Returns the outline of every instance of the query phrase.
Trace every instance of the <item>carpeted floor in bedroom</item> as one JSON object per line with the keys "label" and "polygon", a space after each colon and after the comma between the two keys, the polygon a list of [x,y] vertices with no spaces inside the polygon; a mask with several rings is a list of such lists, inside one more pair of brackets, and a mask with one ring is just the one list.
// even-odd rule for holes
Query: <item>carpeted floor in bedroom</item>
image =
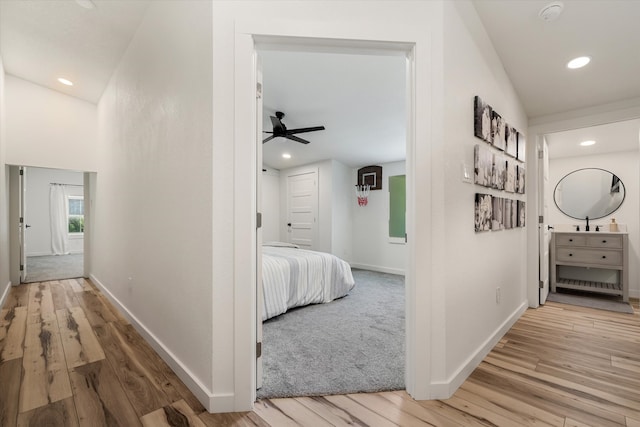
{"label": "carpeted floor in bedroom", "polygon": [[349,295],[333,302],[294,309],[263,323],[263,387],[258,390],[258,398],[339,394],[404,389],[405,345],[405,315],[404,276],[353,269],[356,285]]}

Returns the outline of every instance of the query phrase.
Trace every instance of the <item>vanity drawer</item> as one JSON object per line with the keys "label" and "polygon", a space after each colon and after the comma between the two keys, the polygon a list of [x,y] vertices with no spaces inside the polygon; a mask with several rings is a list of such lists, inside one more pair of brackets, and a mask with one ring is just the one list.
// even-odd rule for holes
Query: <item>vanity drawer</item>
{"label": "vanity drawer", "polygon": [[581,263],[602,265],[605,266],[622,266],[622,252],[613,250],[609,251],[605,250],[589,249],[559,248],[557,250],[557,260],[561,262]]}
{"label": "vanity drawer", "polygon": [[587,236],[587,246],[592,247],[609,248],[622,249],[622,236]]}
{"label": "vanity drawer", "polygon": [[587,242],[586,235],[581,235],[567,234],[569,235],[561,234],[556,235],[556,245],[561,246],[586,246]]}

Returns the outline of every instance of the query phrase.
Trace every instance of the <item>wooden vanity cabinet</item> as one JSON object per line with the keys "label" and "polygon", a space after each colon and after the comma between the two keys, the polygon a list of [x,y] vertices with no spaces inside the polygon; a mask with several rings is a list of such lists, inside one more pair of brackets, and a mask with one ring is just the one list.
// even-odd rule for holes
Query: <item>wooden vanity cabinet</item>
{"label": "wooden vanity cabinet", "polygon": [[[628,261],[628,233],[590,232],[553,232],[551,242],[551,290],[555,293],[557,288],[563,288],[623,296],[623,301],[628,301],[629,284]],[[560,277],[560,266],[570,266],[588,269],[592,268],[616,270],[618,279],[616,283],[601,282],[596,280],[579,280]]]}

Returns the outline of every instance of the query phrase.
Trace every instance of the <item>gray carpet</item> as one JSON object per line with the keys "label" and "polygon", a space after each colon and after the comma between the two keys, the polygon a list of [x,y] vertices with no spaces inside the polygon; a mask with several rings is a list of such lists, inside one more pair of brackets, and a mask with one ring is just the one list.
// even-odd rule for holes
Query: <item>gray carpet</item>
{"label": "gray carpet", "polygon": [[599,309],[617,312],[633,314],[634,312],[633,307],[628,303],[623,301],[618,297],[606,295],[595,295],[592,293],[563,290],[555,293],[550,292],[547,299],[549,301]]}
{"label": "gray carpet", "polygon": [[69,254],[71,255],[49,256],[39,256],[27,257],[27,270],[26,283],[73,278],[83,277],[84,273],[84,259],[83,254]]}
{"label": "gray carpet", "polygon": [[356,286],[349,295],[334,302],[297,308],[263,323],[263,364],[264,368],[263,387],[258,390],[258,398],[324,395],[404,389],[405,337],[404,276],[353,269]]}

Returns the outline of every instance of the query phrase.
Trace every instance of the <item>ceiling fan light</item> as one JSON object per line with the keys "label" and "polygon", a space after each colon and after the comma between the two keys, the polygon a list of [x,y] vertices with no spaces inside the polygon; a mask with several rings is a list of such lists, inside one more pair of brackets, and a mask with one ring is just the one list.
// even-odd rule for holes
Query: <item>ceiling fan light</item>
{"label": "ceiling fan light", "polygon": [[72,82],[69,80],[61,77],[57,79],[59,82],[67,86],[73,86],[73,82]]}
{"label": "ceiling fan light", "polygon": [[291,154],[287,153],[283,153],[282,156],[282,158],[287,159],[291,159],[292,155],[291,157]]}
{"label": "ceiling fan light", "polygon": [[596,144],[596,141],[592,140],[587,140],[585,141],[581,141],[579,145],[584,147],[589,146]]}

